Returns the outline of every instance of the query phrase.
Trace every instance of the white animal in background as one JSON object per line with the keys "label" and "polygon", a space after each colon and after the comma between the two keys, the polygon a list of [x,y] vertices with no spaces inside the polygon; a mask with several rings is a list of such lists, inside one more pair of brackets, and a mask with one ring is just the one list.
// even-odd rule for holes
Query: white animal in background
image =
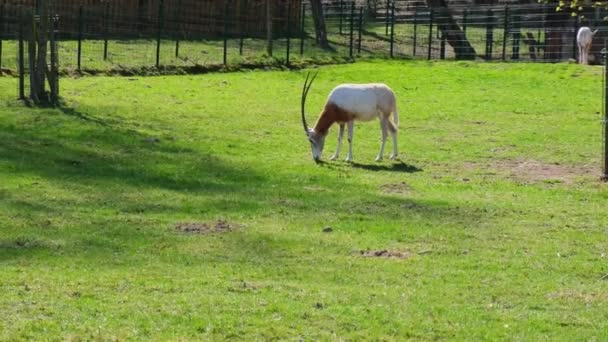
{"label": "white animal in background", "polygon": [[[349,149],[346,161],[353,161],[352,150],[354,127],[354,121],[370,121],[379,118],[381,126],[382,139],[380,149],[376,161],[382,160],[388,132],[392,135],[393,151],[389,159],[395,159],[398,155],[397,136],[399,119],[396,104],[396,98],[394,93],[387,85],[378,83],[368,84],[343,84],[336,87],[332,90],[320,115],[314,127],[310,129],[307,124],[305,114],[305,105],[308,92],[317,74],[315,74],[308,84],[310,74],[308,74],[303,89],[301,101],[301,112],[304,129],[312,148],[312,156],[316,163],[320,160],[326,137],[331,126],[335,123],[339,124],[338,144],[336,151],[330,160],[335,160],[339,158],[345,126],[348,126],[348,137]],[[394,122],[389,119],[392,112]]]}
{"label": "white animal in background", "polygon": [[583,26],[578,30],[577,37],[577,41],[579,56],[579,63],[585,65],[589,64],[589,53],[592,43],[594,35],[598,32],[598,30],[592,31],[589,27]]}

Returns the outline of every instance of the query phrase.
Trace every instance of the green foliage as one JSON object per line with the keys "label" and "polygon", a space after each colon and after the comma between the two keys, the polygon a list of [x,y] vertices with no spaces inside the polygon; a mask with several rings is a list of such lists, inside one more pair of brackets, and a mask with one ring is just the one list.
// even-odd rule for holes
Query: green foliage
{"label": "green foliage", "polygon": [[[608,223],[605,213],[606,186],[598,181],[601,143],[601,69],[576,65],[409,62],[375,61],[322,68],[309,94],[309,113],[318,112],[332,87],[341,82],[386,82],[398,93],[401,161],[373,163],[380,137],[378,122],[356,125],[354,164],[335,162],[314,165],[299,119],[299,97],[305,72],[245,72],[191,76],[129,77],[88,77],[62,80],[63,108],[28,108],[15,100],[16,79],[3,77],[0,83],[0,340],[274,340],[405,340],[608,340],[606,238]],[[233,231],[207,234],[185,234],[175,229],[182,223],[212,224],[225,219]],[[360,250],[400,251],[405,258],[362,257]],[[335,128],[324,155],[327,159],[335,146]]]}
{"label": "green foliage", "polygon": [[556,3],[556,11],[565,11],[570,13],[574,16],[578,15],[586,8],[608,8],[608,1],[579,0],[557,0],[559,1],[551,0],[539,0],[540,3],[545,3],[549,4]]}

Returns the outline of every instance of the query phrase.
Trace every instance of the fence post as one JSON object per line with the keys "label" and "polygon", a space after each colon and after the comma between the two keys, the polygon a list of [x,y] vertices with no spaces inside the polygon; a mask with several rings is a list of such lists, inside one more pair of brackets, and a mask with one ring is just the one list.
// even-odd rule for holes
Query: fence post
{"label": "fence post", "polygon": [[227,66],[227,56],[228,34],[228,16],[229,6],[228,1],[225,1],[224,8],[223,19],[224,23],[223,28],[223,64]]}
{"label": "fence post", "polygon": [[418,17],[418,13],[417,8],[414,12],[414,17],[413,22],[414,26],[413,31],[413,57],[417,56],[416,55],[417,45],[417,35]]}
{"label": "fence post", "polygon": [[48,78],[50,86],[50,94],[51,102],[54,106],[58,103],[59,95],[58,54],[56,34],[58,26],[58,16],[52,15],[51,19],[50,28],[50,61],[50,74]]}
{"label": "fence post", "polygon": [[574,18],[574,29],[573,40],[572,45],[573,43],[573,49],[572,53],[573,55],[573,59],[577,60],[577,35],[579,27],[579,18],[578,16]]}
{"label": "fence post", "polygon": [[603,158],[603,174],[601,178],[604,181],[608,181],[608,51],[606,47],[606,40],[604,40],[604,48],[602,51],[602,56],[604,59],[604,78],[603,101],[604,99],[603,108],[604,113],[603,128],[603,140],[604,145]]}
{"label": "fence post", "polygon": [[354,0],[351,4],[350,19],[350,34],[349,53],[349,57],[352,58],[353,57],[354,45],[354,30],[355,10],[355,5]]}
{"label": "fence post", "polygon": [[429,17],[429,29],[428,44],[428,48],[427,59],[430,60],[431,58],[432,41],[433,37],[433,23],[434,11],[435,10],[431,9]]}
{"label": "fence post", "polygon": [[362,5],[359,9],[358,35],[357,46],[357,53],[359,54],[361,53],[362,41],[363,20],[363,9]]}
{"label": "fence post", "polygon": [[306,3],[302,2],[301,17],[301,26],[300,45],[300,55],[303,55],[304,51],[304,45],[306,36],[305,25],[306,5]]}
{"label": "fence post", "polygon": [[108,44],[109,24],[109,2],[105,2],[104,19],[104,57],[104,61],[106,61],[108,56]]}
{"label": "fence post", "polygon": [[267,41],[267,45],[266,47],[268,56],[271,57],[273,56],[273,41],[274,37],[273,32],[273,11],[272,13],[273,8],[272,4],[273,4],[272,0],[266,0],[266,22],[267,38],[266,36]]}
{"label": "fence post", "polygon": [[4,15],[4,10],[5,6],[6,5],[2,4],[0,6],[0,75],[2,75],[2,58],[3,48],[2,35],[4,32],[3,33]]}
{"label": "fence post", "polygon": [[395,14],[395,1],[391,1],[391,22],[390,41],[390,57],[393,58],[394,56],[394,33],[395,19],[396,21]]}
{"label": "fence post", "polygon": [[342,35],[343,33],[343,14],[344,2],[345,1],[341,0],[339,2],[339,34]]}
{"label": "fence post", "polygon": [[512,16],[511,24],[513,28],[513,36],[512,59],[514,60],[518,60],[519,58],[520,39],[521,37],[521,17],[518,15],[514,16]]}
{"label": "fence post", "polygon": [[468,9],[465,9],[463,13],[462,25],[462,29],[464,36],[465,40],[466,39],[467,27],[468,13]]}
{"label": "fence post", "polygon": [[485,54],[486,60],[491,60],[492,58],[493,36],[493,19],[492,15],[493,15],[491,8],[487,10],[486,21],[486,49]]}
{"label": "fence post", "polygon": [[159,0],[158,16],[157,21],[157,36],[156,57],[156,68],[160,68],[160,59],[161,37],[163,28],[164,14],[164,0]]}
{"label": "fence post", "polygon": [[28,15],[27,19],[28,27],[27,25],[28,30],[27,34],[28,44],[28,53],[30,88],[30,99],[36,102],[39,102],[38,92],[37,89],[38,81],[35,74],[36,50],[36,39],[35,35],[36,23],[36,17],[34,14],[33,10],[30,9],[27,13]]}
{"label": "fence post", "polygon": [[446,37],[442,30],[440,40],[441,38],[440,45],[440,59],[443,60],[445,59],[446,43]]}
{"label": "fence post", "polygon": [[24,39],[24,27],[26,22],[24,12],[22,9],[20,12],[18,26],[19,26],[18,33],[19,44],[18,49],[18,56],[19,62],[18,60],[19,78],[19,99],[24,100],[25,98],[25,62]]}
{"label": "fence post", "polygon": [[[239,30],[239,55],[241,56],[243,55],[244,37],[244,32],[247,31],[243,29],[243,19],[242,15],[240,19],[239,17],[239,26],[238,24]],[[244,1],[245,13],[247,13],[248,4],[247,0]]]}
{"label": "fence post", "polygon": [[78,36],[77,57],[77,70],[81,72],[81,67],[82,47],[83,25],[84,20],[83,15],[83,6],[82,3],[79,7],[78,28]]}
{"label": "fence post", "polygon": [[291,22],[290,24],[291,8],[291,1],[287,1],[286,4],[287,8],[286,19],[286,26],[287,24],[286,33],[286,65],[289,66],[290,62],[290,37],[291,31],[290,33],[290,28]]}
{"label": "fence post", "polygon": [[503,63],[506,59],[506,49],[508,36],[509,16],[509,7],[505,6],[504,11],[504,15],[503,36],[502,57],[502,58]]}
{"label": "fence post", "polygon": [[179,58],[180,40],[181,36],[183,32],[182,29],[181,18],[180,14],[182,13],[182,2],[183,1],[179,0],[176,9],[174,13],[176,14],[174,22],[176,26],[176,37],[175,54],[175,58]]}
{"label": "fence post", "polygon": [[390,0],[387,0],[386,5],[385,22],[385,35],[388,35],[389,33],[389,18]]}

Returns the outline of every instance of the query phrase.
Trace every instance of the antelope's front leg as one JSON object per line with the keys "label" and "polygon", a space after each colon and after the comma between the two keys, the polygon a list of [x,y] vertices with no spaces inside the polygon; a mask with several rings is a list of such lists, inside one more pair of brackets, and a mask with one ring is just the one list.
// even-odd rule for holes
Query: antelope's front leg
{"label": "antelope's front leg", "polygon": [[339,157],[341,147],[345,125],[346,124],[342,123],[338,125],[340,126],[339,127],[338,142],[335,154],[329,159],[331,160],[337,160]]}
{"label": "antelope's front leg", "polygon": [[347,123],[348,129],[348,137],[349,149],[347,157],[345,161],[350,162],[352,162],[353,158],[352,153],[353,137],[354,133],[354,121],[350,121]]}

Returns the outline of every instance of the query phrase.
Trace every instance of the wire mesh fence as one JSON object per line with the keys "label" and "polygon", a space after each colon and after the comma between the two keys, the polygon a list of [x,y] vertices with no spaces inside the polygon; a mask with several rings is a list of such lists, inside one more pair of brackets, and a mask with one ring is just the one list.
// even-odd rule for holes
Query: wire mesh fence
{"label": "wire mesh fence", "polygon": [[[321,48],[318,42],[310,3],[306,1],[278,1],[269,6],[267,1],[251,0],[232,0],[219,2],[221,6],[205,2],[185,0],[149,0],[145,10],[123,6],[128,2],[85,2],[76,6],[72,2],[55,0],[52,9],[58,16],[59,61],[62,72],[80,71],[97,72],[137,68],[202,67],[227,65],[294,64],[309,60],[329,60],[339,58],[384,57],[430,59],[470,59],[516,61],[560,61],[577,58],[576,33],[580,26],[586,25],[601,29],[594,41],[591,60],[600,61],[600,52],[608,35],[602,19],[606,14],[598,11],[592,13],[584,20],[557,12],[552,6],[537,4],[501,6],[458,6],[430,8],[413,1],[355,1],[339,0],[323,2],[324,22],[330,49]],[[0,68],[5,74],[19,69],[19,20],[32,6],[3,3],[0,7]]]}

